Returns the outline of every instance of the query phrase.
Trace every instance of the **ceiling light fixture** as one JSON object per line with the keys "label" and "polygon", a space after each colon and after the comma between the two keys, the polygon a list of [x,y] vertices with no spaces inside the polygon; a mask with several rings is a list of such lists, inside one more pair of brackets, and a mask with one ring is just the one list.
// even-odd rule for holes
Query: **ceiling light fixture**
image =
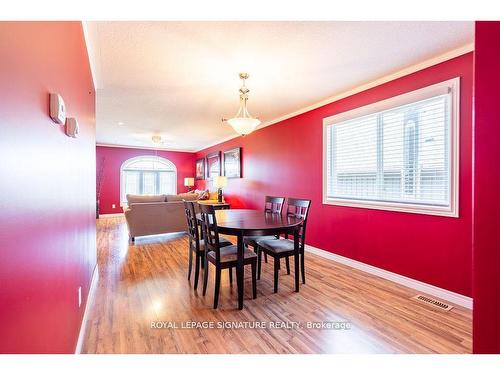
{"label": "ceiling light fixture", "polygon": [[153,135],[151,139],[154,144],[161,144],[162,142],[162,137],[159,135]]}
{"label": "ceiling light fixture", "polygon": [[238,111],[234,118],[228,119],[223,118],[222,121],[223,123],[227,122],[237,133],[243,136],[252,133],[261,122],[259,119],[252,117],[249,113],[247,109],[248,94],[250,90],[245,86],[245,80],[249,78],[249,73],[240,73],[239,76],[242,81],[242,85],[239,90],[240,94],[240,106]]}

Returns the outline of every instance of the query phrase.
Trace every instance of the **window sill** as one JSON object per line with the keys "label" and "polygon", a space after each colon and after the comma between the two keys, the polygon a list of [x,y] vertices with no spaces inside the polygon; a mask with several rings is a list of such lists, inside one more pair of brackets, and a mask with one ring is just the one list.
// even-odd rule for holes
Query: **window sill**
{"label": "window sill", "polygon": [[331,199],[323,198],[323,204],[349,207],[371,209],[387,211],[392,211],[427,215],[451,217],[457,218],[459,217],[458,206],[453,207],[442,207],[430,206],[411,204],[399,203],[383,202],[366,200],[364,201],[344,199],[334,198],[336,199],[330,198]]}

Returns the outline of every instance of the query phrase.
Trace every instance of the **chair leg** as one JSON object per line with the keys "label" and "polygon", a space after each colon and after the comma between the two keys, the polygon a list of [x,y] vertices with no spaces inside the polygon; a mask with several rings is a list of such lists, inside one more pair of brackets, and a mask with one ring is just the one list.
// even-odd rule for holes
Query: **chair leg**
{"label": "chair leg", "polygon": [[279,258],[274,258],[274,293],[277,293],[278,291],[278,283],[279,271],[280,267],[279,266],[280,262]]}
{"label": "chair leg", "polygon": [[257,249],[257,257],[258,255],[257,264],[257,279],[260,280],[261,276],[261,267],[262,255],[262,251],[258,246]]}
{"label": "chair leg", "polygon": [[293,259],[294,257],[294,276],[295,292],[299,292],[300,276],[300,257],[298,254],[294,254]]}
{"label": "chair leg", "polygon": [[229,275],[229,279],[231,286],[233,282],[233,276],[232,267],[230,267],[231,268],[228,268]]}
{"label": "chair leg", "polygon": [[288,256],[285,258],[286,262],[286,266],[287,274],[290,275],[290,267],[289,258]]}
{"label": "chair leg", "polygon": [[251,264],[252,280],[253,298],[254,299],[256,299],[257,295],[256,276],[256,270],[257,266],[256,261],[253,261]]}
{"label": "chair leg", "polygon": [[195,267],[195,274],[194,285],[194,289],[196,290],[198,285],[199,275],[200,269],[201,255],[197,254],[196,256]]}
{"label": "chair leg", "polygon": [[214,299],[214,303],[213,307],[215,310],[218,306],[219,294],[221,278],[221,269],[217,267],[216,270],[215,286]]}
{"label": "chair leg", "polygon": [[302,253],[300,257],[301,259],[301,269],[302,279],[302,283],[305,284],[305,265],[304,254]]}
{"label": "chair leg", "polygon": [[264,259],[265,263],[268,263],[267,253],[264,253]]}
{"label": "chair leg", "polygon": [[204,295],[205,297],[207,288],[208,280],[209,266],[207,260],[205,256],[205,258],[204,265],[205,263],[204,272],[203,289],[203,297]]}
{"label": "chair leg", "polygon": [[191,246],[188,251],[189,251],[189,256],[188,273],[188,280],[190,280],[192,269],[192,262],[193,258]]}

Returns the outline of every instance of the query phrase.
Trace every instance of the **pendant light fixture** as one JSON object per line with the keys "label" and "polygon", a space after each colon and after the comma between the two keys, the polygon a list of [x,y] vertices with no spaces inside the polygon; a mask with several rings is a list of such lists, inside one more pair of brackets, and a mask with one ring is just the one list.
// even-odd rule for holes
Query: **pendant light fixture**
{"label": "pendant light fixture", "polygon": [[249,78],[249,73],[240,73],[239,76],[242,81],[242,85],[239,90],[240,94],[240,104],[239,109],[235,117],[228,119],[222,118],[222,123],[226,122],[239,134],[244,136],[254,131],[261,122],[259,119],[252,117],[249,113],[247,108],[248,94],[250,90],[245,86],[245,80]]}

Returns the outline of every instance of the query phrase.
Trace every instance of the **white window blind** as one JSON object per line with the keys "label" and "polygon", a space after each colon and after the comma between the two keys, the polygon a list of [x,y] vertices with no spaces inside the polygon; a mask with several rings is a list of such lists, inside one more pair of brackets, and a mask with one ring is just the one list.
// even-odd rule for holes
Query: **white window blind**
{"label": "white window blind", "polygon": [[167,159],[155,156],[140,156],[128,160],[124,162],[121,168],[121,204],[126,203],[126,194],[148,195],[167,194],[176,194],[177,188],[177,177],[175,165]]}
{"label": "white window blind", "polygon": [[458,81],[452,80],[440,84],[346,113],[325,120],[325,140],[324,203],[337,204],[412,212],[457,216],[458,175],[458,128],[457,101]]}

